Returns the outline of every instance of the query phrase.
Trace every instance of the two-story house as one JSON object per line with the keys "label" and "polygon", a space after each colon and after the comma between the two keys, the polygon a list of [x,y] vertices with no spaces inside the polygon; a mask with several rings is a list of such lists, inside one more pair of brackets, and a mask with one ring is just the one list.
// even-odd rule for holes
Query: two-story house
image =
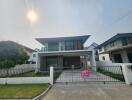
{"label": "two-story house", "polygon": [[132,33],[121,33],[123,34],[118,34],[114,36],[98,46],[97,49],[98,47],[99,59],[101,61],[111,61],[117,63],[132,63]]}
{"label": "two-story house", "polygon": [[[83,66],[85,65],[81,62],[81,58],[84,58],[89,55],[92,56],[91,53],[92,55],[91,51],[85,50],[84,48],[84,44],[89,37],[91,35],[86,35],[84,36],[65,37],[49,38],[36,38],[37,41],[44,45],[44,47],[42,47],[41,51],[37,53],[37,62],[36,64],[38,69],[39,67],[41,71],[49,69],[50,66],[65,68],[71,68],[73,65],[75,69],[76,68],[80,68],[78,67]],[[92,58],[94,59],[93,56]]]}

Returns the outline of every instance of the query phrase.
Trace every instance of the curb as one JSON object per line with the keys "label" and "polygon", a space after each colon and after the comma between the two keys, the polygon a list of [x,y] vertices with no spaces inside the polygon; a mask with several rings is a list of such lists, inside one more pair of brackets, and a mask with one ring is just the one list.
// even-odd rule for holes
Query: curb
{"label": "curb", "polygon": [[50,85],[46,90],[39,95],[33,98],[32,100],[40,100],[42,98],[40,97],[46,96],[46,95],[53,85]]}

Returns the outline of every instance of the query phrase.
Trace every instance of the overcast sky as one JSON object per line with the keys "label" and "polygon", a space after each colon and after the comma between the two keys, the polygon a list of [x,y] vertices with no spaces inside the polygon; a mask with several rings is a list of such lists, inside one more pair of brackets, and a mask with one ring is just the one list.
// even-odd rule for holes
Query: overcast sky
{"label": "overcast sky", "polygon": [[[33,38],[42,37],[40,38],[45,37],[43,38],[50,37],[72,36],[85,35],[91,35],[91,36],[84,46],[86,46],[92,43],[93,42],[95,42],[99,44],[103,42],[114,35],[118,33],[128,32],[132,32],[132,0],[0,0],[0,40],[12,40],[27,46],[31,48],[40,48],[41,45]],[[32,25],[31,24],[27,19],[26,16],[26,11],[31,8],[32,6],[37,13],[39,17],[39,18],[38,22]]]}

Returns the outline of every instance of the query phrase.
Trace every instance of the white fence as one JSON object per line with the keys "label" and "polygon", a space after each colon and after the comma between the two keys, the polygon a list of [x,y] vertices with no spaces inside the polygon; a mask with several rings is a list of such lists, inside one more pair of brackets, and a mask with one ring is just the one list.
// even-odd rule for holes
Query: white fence
{"label": "white fence", "polygon": [[[109,67],[109,70],[111,70],[111,72],[115,73],[116,72],[117,73],[118,68],[120,68],[119,65],[120,67],[121,65],[122,71],[122,72],[118,71],[119,74],[123,72],[124,77],[125,79],[126,84],[132,84],[132,63],[113,63],[110,61],[98,61],[97,63],[96,61],[96,66],[103,67],[105,68],[105,66]],[[107,71],[107,67],[105,70]],[[114,67],[111,66],[115,66],[116,67]],[[118,66],[117,68],[116,66],[117,66]]]}
{"label": "white fence", "polygon": [[49,84],[53,85],[53,67],[50,67],[50,75],[45,77],[16,77],[4,78],[0,78],[0,84],[30,84],[43,83],[51,83]]}
{"label": "white fence", "polygon": [[24,64],[20,65],[17,65],[14,67],[7,70],[8,69],[0,69],[0,76],[6,76],[7,74],[10,75],[14,75],[23,73],[35,70],[35,66],[36,68],[35,64]]}

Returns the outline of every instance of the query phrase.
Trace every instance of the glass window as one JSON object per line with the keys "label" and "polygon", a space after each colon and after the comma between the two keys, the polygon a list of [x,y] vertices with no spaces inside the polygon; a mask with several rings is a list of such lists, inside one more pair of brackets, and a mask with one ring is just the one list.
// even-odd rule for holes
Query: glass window
{"label": "glass window", "polygon": [[105,62],[105,56],[104,56],[102,58]]}
{"label": "glass window", "polygon": [[128,39],[129,44],[132,44],[132,38],[130,36]]}
{"label": "glass window", "polygon": [[48,43],[48,51],[59,51],[59,43]]}
{"label": "glass window", "polygon": [[124,46],[128,44],[127,39],[128,38],[122,38],[122,45]]}
{"label": "glass window", "polygon": [[74,50],[74,42],[72,41],[67,41],[66,40],[65,45],[66,50]]}
{"label": "glass window", "polygon": [[36,54],[33,54],[33,57],[36,57]]}

